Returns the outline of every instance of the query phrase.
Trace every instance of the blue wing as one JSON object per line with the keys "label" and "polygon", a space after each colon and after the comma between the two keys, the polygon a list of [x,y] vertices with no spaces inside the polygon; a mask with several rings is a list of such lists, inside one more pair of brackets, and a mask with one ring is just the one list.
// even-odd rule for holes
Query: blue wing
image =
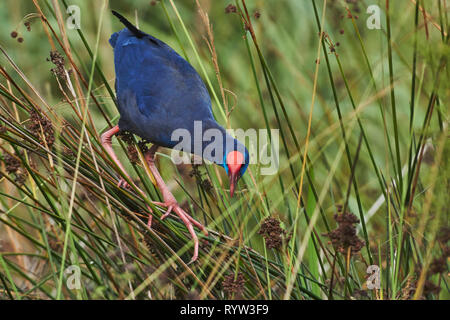
{"label": "blue wing", "polygon": [[214,120],[211,109],[211,103],[209,94],[201,78],[192,66],[165,43],[148,35],[142,38],[137,38],[126,28],[111,36],[110,42],[114,49],[114,59],[116,74],[116,85],[117,97],[121,118],[119,125],[122,129],[131,131],[150,141],[165,146],[170,146],[170,137],[173,130],[180,128],[192,129],[194,120]]}

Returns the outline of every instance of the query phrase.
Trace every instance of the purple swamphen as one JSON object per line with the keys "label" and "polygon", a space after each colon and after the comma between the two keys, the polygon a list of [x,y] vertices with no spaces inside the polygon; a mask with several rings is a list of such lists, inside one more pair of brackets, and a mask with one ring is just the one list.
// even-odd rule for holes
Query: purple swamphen
{"label": "purple swamphen", "polygon": [[[128,131],[152,143],[152,147],[145,153],[145,158],[158,187],[162,194],[164,202],[152,202],[168,209],[162,217],[166,217],[173,211],[184,222],[194,241],[194,254],[190,262],[196,261],[198,254],[198,239],[194,230],[193,224],[207,234],[206,228],[181,208],[161,177],[155,165],[155,154],[158,147],[176,148],[179,141],[172,141],[173,132],[179,128],[193,135],[196,124],[201,123],[202,130],[212,129],[219,135],[209,141],[203,141],[203,136],[192,139],[190,143],[184,144],[183,151],[196,154],[225,168],[230,180],[230,195],[233,196],[237,182],[246,170],[249,162],[249,152],[240,142],[229,135],[215,120],[212,113],[210,96],[201,78],[192,66],[165,43],[158,39],[141,31],[117,12],[111,11],[127,27],[112,35],[109,41],[114,49],[114,60],[116,76],[115,86],[120,117],[119,124],[102,134],[101,141],[104,148],[123,173],[128,175],[112,149],[111,140],[120,131]],[[127,182],[121,178],[117,186],[128,187]],[[212,144],[214,151],[207,153],[203,151],[211,149]],[[149,228],[151,225],[151,215],[149,215]]]}

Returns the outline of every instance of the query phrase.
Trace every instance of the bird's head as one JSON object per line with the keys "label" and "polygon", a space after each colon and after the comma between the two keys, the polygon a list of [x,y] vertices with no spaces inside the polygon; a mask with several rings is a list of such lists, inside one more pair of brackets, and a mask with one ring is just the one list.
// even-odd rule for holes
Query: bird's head
{"label": "bird's head", "polygon": [[228,175],[230,183],[230,196],[233,197],[236,186],[238,181],[246,171],[249,163],[249,155],[248,151],[244,146],[243,150],[232,150],[225,154],[223,165]]}

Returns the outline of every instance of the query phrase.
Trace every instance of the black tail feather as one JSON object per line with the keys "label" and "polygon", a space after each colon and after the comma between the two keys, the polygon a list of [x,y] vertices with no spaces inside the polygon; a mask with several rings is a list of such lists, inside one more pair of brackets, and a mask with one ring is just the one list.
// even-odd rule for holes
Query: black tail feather
{"label": "black tail feather", "polygon": [[141,31],[124,17],[116,11],[112,10],[112,14],[116,16],[127,28],[130,31],[138,38],[141,38],[145,36],[146,35],[145,33]]}

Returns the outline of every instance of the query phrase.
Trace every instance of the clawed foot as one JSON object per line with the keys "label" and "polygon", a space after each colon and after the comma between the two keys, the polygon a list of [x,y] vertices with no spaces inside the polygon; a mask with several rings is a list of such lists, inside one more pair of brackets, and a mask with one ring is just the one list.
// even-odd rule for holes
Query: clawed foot
{"label": "clawed foot", "polygon": [[[172,213],[176,214],[183,222],[186,226],[190,233],[194,241],[194,255],[189,263],[192,263],[197,260],[198,256],[198,252],[199,242],[198,238],[194,230],[193,225],[197,227],[208,237],[208,232],[204,226],[199,222],[192,217],[184,210],[180,206],[173,196],[170,194],[166,195],[165,202],[151,202],[154,204],[163,207],[167,208],[166,212],[161,216],[161,220],[165,219]],[[130,186],[122,177],[116,185],[120,188],[125,188],[129,190]],[[152,221],[152,217],[151,213],[153,212],[149,206],[146,207],[149,211],[149,216],[147,226],[151,229]]]}
{"label": "clawed foot", "polygon": [[123,188],[128,189],[130,188],[130,186],[126,180],[122,178],[121,177],[117,185],[119,188]]}
{"label": "clawed foot", "polygon": [[[148,164],[150,170],[153,175],[160,190],[163,195],[164,203],[154,203],[167,208],[167,210],[162,217],[163,220],[172,212],[176,213],[186,226],[188,229],[194,241],[195,246],[194,249],[194,254],[190,263],[194,262],[198,256],[198,249],[199,243],[198,238],[194,230],[193,225],[197,226],[205,235],[209,235],[205,227],[194,219],[186,212],[181,208],[165,184],[156,167],[154,159],[156,151],[158,147],[157,145],[153,145],[145,154],[145,158]],[[120,130],[118,124],[101,135],[101,143],[105,150],[118,167],[120,168],[122,172],[126,173],[126,171],[114,152],[111,140],[114,135],[118,134]],[[120,188],[130,188],[130,184],[121,178],[117,185]],[[149,217],[147,225],[150,229],[152,221],[152,210],[147,206],[149,210]],[[145,198],[145,194],[137,187],[136,187],[140,194]]]}
{"label": "clawed foot", "polygon": [[154,202],[154,204],[167,208],[166,212],[162,215],[161,220],[162,220],[168,217],[171,212],[175,213],[184,223],[188,229],[194,241],[194,255],[189,263],[195,262],[198,256],[198,251],[199,241],[197,236],[194,230],[193,225],[197,227],[208,237],[208,232],[204,226],[192,217],[184,210],[180,206],[177,202],[173,197],[169,197],[165,202]]}
{"label": "clawed foot", "polygon": [[181,218],[180,215],[186,216],[190,223],[194,224],[197,227],[207,236],[208,236],[208,232],[204,226],[199,222],[189,215],[186,211],[182,209],[176,201],[170,201],[166,202],[152,202],[156,205],[162,206],[167,208],[166,212],[161,216],[161,220],[163,220],[168,217],[170,213],[174,212],[176,214]]}

